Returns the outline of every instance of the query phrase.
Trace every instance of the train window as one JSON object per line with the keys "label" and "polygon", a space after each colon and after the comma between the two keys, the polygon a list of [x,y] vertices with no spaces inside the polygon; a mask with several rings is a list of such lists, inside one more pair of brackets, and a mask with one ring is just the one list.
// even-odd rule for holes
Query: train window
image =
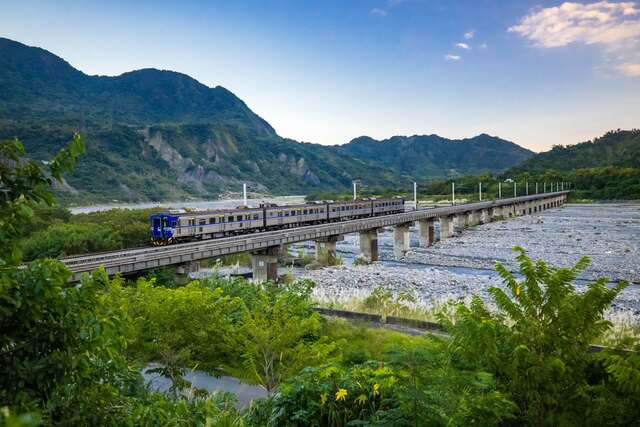
{"label": "train window", "polygon": [[289,216],[289,211],[285,211],[284,216],[287,217]]}
{"label": "train window", "polygon": [[206,224],[206,220],[204,219],[200,219],[199,221],[199,225],[204,225]]}
{"label": "train window", "polygon": [[236,215],[236,220],[238,221],[242,221],[242,215],[238,215],[237,217]]}
{"label": "train window", "polygon": [[259,219],[259,215],[258,214],[254,214],[253,216],[253,220],[257,220]]}
{"label": "train window", "polygon": [[228,218],[228,222],[233,222],[234,220],[233,221],[233,216],[229,216]]}
{"label": "train window", "polygon": [[223,223],[225,222],[225,218],[224,216],[220,216],[218,221],[219,223]]}
{"label": "train window", "polygon": [[305,215],[309,212],[305,209],[304,211],[303,211],[304,216]]}
{"label": "train window", "polygon": [[189,219],[188,222],[189,226],[194,226],[195,224],[195,219],[193,218]]}
{"label": "train window", "polygon": [[209,217],[209,224],[215,224],[215,218],[211,217],[210,219]]}

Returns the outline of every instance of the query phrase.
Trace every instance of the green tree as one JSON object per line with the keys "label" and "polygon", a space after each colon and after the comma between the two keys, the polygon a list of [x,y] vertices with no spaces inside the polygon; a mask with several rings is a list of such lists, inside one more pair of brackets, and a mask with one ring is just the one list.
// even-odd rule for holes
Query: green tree
{"label": "green tree", "polygon": [[24,147],[18,139],[0,141],[0,268],[15,266],[21,262],[21,253],[18,241],[25,233],[26,226],[30,223],[35,205],[41,202],[51,206],[54,200],[50,188],[55,180],[62,181],[62,174],[73,169],[77,161],[78,156],[84,152],[84,145],[79,134],[75,134],[72,142],[58,153],[48,164],[48,170],[44,171],[38,163],[32,160],[25,160],[25,152]]}
{"label": "green tree", "polygon": [[311,311],[310,300],[311,283],[302,281],[291,284],[284,288],[278,289],[269,284],[259,286],[256,298],[244,307],[243,317],[239,331],[241,338],[241,353],[244,360],[243,370],[239,374],[253,382],[262,385],[270,394],[284,378],[294,374],[305,366],[326,360],[335,348],[334,344],[320,340],[321,323],[319,314]]}
{"label": "green tree", "polygon": [[551,268],[542,260],[532,261],[522,248],[515,247],[523,280],[519,280],[498,262],[496,269],[504,280],[510,295],[499,288],[491,288],[490,292],[499,311],[495,313],[488,310],[479,298],[475,297],[470,307],[458,306],[456,325],[449,325],[454,338],[453,345],[454,353],[465,366],[475,366],[494,374],[504,390],[508,391],[519,407],[520,415],[528,425],[582,424],[584,414],[596,401],[592,397],[596,391],[595,384],[590,381],[596,358],[589,353],[590,345],[611,325],[602,316],[615,297],[628,285],[624,281],[609,289],[605,278],[589,285],[584,293],[577,293],[571,282],[588,266],[588,258],[583,258],[572,268]]}
{"label": "green tree", "polygon": [[[119,395],[117,387],[109,385],[128,383],[130,373],[120,352],[125,343],[117,331],[121,317],[117,310],[103,304],[109,281],[104,273],[98,273],[93,277],[85,277],[79,286],[69,285],[70,271],[58,261],[44,259],[35,261],[24,268],[20,268],[21,255],[18,242],[28,225],[35,205],[39,203],[53,204],[50,188],[53,180],[60,180],[62,173],[71,170],[85,147],[77,133],[72,142],[51,161],[46,172],[36,162],[22,159],[26,152],[18,140],[3,141],[0,145],[0,186],[0,363],[0,404],[22,411],[45,407],[51,420],[63,419],[86,409],[87,400],[100,393],[105,403]],[[109,405],[105,404],[97,411],[86,411],[83,415],[98,421],[102,415],[110,411]]]}

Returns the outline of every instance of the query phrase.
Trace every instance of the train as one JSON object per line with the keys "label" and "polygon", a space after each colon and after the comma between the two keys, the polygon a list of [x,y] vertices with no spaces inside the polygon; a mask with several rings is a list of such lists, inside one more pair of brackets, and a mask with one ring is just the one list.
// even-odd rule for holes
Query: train
{"label": "train", "polygon": [[385,198],[383,199],[363,199],[348,201],[325,201],[291,205],[262,204],[258,207],[247,207],[243,206],[236,208],[174,214],[170,213],[156,213],[150,215],[150,223],[151,243],[156,246],[200,240],[219,238],[228,236],[333,222],[400,213],[405,212],[405,202],[403,198]]}

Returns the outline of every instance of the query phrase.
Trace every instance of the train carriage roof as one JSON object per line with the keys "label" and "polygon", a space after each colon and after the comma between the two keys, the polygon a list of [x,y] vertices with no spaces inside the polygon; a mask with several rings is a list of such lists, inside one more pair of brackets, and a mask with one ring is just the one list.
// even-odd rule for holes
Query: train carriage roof
{"label": "train carriage roof", "polygon": [[161,213],[164,215],[172,216],[181,218],[186,217],[207,217],[219,215],[226,215],[231,214],[238,215],[244,213],[261,213],[263,208],[231,208],[229,209],[210,210],[204,211],[197,211],[178,213]]}
{"label": "train carriage roof", "polygon": [[293,208],[297,209],[302,208],[302,209],[307,208],[321,207],[325,206],[325,203],[310,203],[308,204],[297,204],[285,205],[267,206],[266,209],[271,210],[279,210]]}

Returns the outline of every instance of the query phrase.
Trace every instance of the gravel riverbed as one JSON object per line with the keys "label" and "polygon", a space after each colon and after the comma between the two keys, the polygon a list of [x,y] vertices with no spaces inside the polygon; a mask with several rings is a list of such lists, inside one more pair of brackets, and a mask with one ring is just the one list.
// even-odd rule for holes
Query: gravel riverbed
{"label": "gravel riverbed", "polygon": [[555,266],[571,266],[583,256],[589,256],[593,261],[577,283],[578,289],[583,289],[590,279],[603,276],[613,280],[623,279],[633,282],[615,301],[607,316],[640,323],[640,204],[617,204],[566,205],[561,208],[464,229],[456,237],[440,242],[429,248],[417,248],[417,233],[412,233],[412,248],[402,260],[394,260],[392,229],[385,230],[379,234],[380,261],[367,266],[352,266],[352,260],[358,252],[358,235],[348,235],[343,242],[338,242],[338,253],[345,261],[345,265],[304,272],[299,276],[311,279],[317,283],[316,298],[327,301],[345,301],[364,298],[379,284],[395,292],[410,291],[416,298],[420,306],[429,309],[438,307],[450,300],[468,301],[474,293],[489,301],[488,288],[492,286],[502,286],[502,281],[494,271],[495,262],[500,261],[513,271],[518,271],[512,246],[523,246],[531,257],[543,259]]}

